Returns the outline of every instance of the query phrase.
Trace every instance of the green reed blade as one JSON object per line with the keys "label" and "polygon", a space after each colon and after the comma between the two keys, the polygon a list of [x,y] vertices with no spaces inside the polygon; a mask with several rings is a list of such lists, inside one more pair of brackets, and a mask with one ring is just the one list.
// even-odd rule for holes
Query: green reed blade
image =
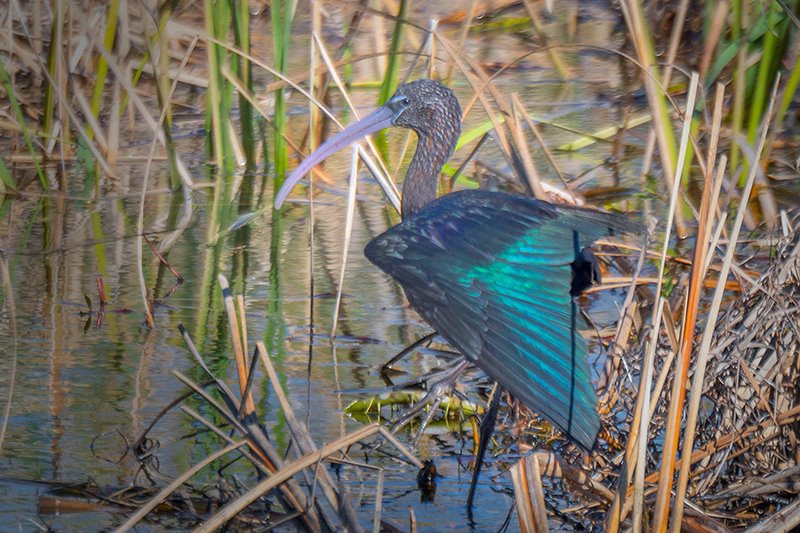
{"label": "green reed blade", "polygon": [[[105,87],[108,74],[108,64],[104,56],[100,55],[97,61],[97,71],[94,88],[91,101],[91,109],[95,118],[99,117],[100,110],[105,92]],[[118,25],[120,5],[120,0],[112,0],[108,6],[107,24],[103,44],[107,51],[113,51]],[[91,140],[95,136],[91,126],[87,126],[87,134]]]}
{"label": "green reed blade", "polygon": [[48,181],[43,168],[40,163],[35,146],[33,141],[34,133],[30,131],[27,125],[22,108],[16,95],[4,62],[2,56],[0,56],[0,82],[4,87],[12,110],[34,164],[41,185],[44,189],[48,188]]}
{"label": "green reed blade", "polygon": [[49,75],[46,84],[44,103],[43,131],[48,135],[53,132],[55,107],[57,99],[56,94],[57,89],[54,85],[58,83],[59,78],[58,73],[58,66],[60,54],[61,46],[53,46],[52,43],[61,43],[63,38],[64,18],[63,2],[56,0],[54,8],[54,19],[52,23],[50,35],[50,41],[51,45],[48,52],[48,60],[47,67]]}
{"label": "green reed blade", "polygon": [[[292,20],[294,3],[292,0],[274,0],[271,5],[275,68],[280,73],[286,73],[291,35]],[[288,149],[285,137],[287,124],[285,95],[283,87],[275,91],[274,118],[274,155],[275,191],[277,191],[284,180],[288,169]]]}
{"label": "green reed blade", "polygon": [[[231,71],[242,80],[250,94],[254,93],[251,61],[244,56],[249,56],[251,51],[250,18],[249,4],[245,2],[238,2],[238,6],[231,0],[231,12],[233,21],[234,41],[237,48],[242,51],[244,55],[235,54],[231,58]],[[239,94],[239,105],[240,115],[239,119],[242,145],[246,160],[247,170],[252,170],[256,167],[257,161],[255,152],[257,138],[254,117],[254,110],[248,98],[244,94]]]}
{"label": "green reed blade", "polygon": [[[401,0],[398,10],[397,17],[391,40],[386,70],[380,90],[378,104],[382,105],[388,101],[394,93],[398,86],[400,63],[400,53],[403,43],[403,30],[408,4],[407,0]],[[384,158],[388,155],[387,142],[387,131],[381,131],[375,137],[375,142],[376,146]]]}
{"label": "green reed blade", "polygon": [[16,184],[15,184],[8,168],[2,158],[0,158],[0,196],[4,195],[7,189],[12,191],[16,191]]}

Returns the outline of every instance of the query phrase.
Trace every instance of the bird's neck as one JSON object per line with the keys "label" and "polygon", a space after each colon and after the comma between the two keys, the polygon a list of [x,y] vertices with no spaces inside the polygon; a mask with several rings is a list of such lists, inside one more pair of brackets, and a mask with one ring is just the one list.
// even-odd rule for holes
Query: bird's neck
{"label": "bird's neck", "polygon": [[438,180],[441,169],[452,154],[455,143],[450,139],[439,139],[435,136],[418,132],[418,141],[415,154],[410,164],[404,181],[402,199],[402,218],[412,215],[436,199]]}

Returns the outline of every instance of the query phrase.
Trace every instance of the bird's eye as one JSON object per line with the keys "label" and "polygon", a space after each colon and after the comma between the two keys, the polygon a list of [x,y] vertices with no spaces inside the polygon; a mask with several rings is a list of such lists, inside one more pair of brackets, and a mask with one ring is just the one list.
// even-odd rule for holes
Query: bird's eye
{"label": "bird's eye", "polygon": [[409,98],[408,97],[404,97],[401,102],[404,106],[408,106],[411,103]]}

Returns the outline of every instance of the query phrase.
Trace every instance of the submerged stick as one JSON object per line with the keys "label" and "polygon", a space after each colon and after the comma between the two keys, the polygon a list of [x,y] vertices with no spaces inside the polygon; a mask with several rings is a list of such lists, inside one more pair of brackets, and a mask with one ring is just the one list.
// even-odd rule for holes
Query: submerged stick
{"label": "submerged stick", "polygon": [[356,431],[336,441],[321,448],[319,452],[314,452],[306,454],[299,459],[290,463],[270,477],[262,481],[225,507],[204,524],[194,530],[194,533],[209,533],[217,528],[222,526],[229,520],[262,495],[288,480],[301,471],[315,464],[320,456],[325,457],[372,436],[379,431],[380,426],[376,423]]}
{"label": "submerged stick", "polygon": [[208,456],[203,460],[192,467],[179,476],[130,516],[124,523],[114,530],[116,533],[120,533],[128,530],[138,523],[142,519],[152,510],[165,500],[169,495],[180,487],[185,482],[207,465],[227,454],[247,444],[247,440],[242,440],[229,445],[222,449]]}

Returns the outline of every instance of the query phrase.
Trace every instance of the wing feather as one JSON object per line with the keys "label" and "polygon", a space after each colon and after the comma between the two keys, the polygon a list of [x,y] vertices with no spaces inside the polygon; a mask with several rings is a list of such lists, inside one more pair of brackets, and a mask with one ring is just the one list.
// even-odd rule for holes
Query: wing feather
{"label": "wing feather", "polygon": [[444,196],[370,242],[365,250],[367,258],[402,284],[412,306],[451,343],[511,393],[587,449],[592,447],[599,428],[595,394],[591,381],[585,340],[574,330],[576,308],[570,295],[571,265],[582,248],[609,232],[629,232],[637,230],[625,217],[586,209],[556,206],[530,198],[483,191],[468,191]]}

